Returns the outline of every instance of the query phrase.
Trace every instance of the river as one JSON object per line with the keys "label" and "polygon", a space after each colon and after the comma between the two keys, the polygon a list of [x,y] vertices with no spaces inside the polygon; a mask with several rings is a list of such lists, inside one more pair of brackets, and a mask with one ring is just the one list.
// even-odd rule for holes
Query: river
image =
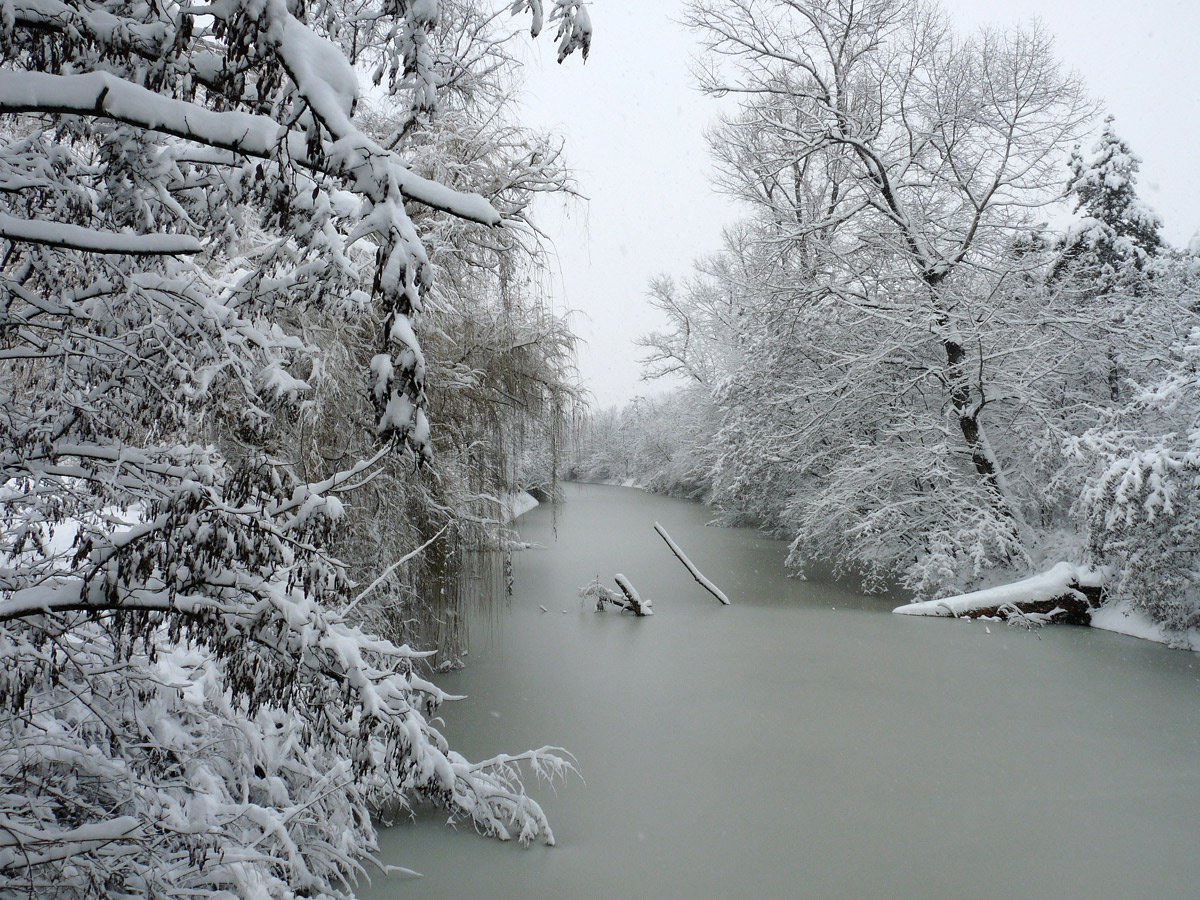
{"label": "river", "polygon": [[[782,546],[747,529],[704,527],[711,512],[698,505],[614,487],[571,485],[556,518],[543,506],[519,519],[522,538],[547,547],[519,554],[511,607],[473,625],[471,666],[438,679],[442,688],[470,696],[442,708],[451,745],[472,759],[553,743],[574,751],[582,777],[534,791],[550,816],[559,846],[522,849],[444,826],[444,815],[428,811],[381,834],[381,858],[422,871],[423,879],[376,879],[363,898],[463,900],[695,900],[743,898],[934,900],[1068,898],[1194,900],[1200,896],[1200,656],[1118,635],[1066,626],[1029,633],[997,624],[892,616],[892,603],[834,586],[785,578]],[[598,574],[610,584],[618,571],[654,602],[654,617],[641,619],[580,605],[576,590]],[[657,519],[734,604],[723,608],[690,577],[651,528]]]}

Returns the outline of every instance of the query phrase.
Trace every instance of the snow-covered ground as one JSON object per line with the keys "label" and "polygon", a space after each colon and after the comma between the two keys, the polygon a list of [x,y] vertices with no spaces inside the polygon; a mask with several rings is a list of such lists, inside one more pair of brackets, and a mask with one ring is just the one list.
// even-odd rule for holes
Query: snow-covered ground
{"label": "snow-covered ground", "polygon": [[1097,628],[1138,638],[1166,644],[1175,647],[1200,652],[1200,630],[1195,629],[1185,632],[1175,632],[1166,630],[1143,613],[1130,607],[1127,603],[1115,603],[1106,605],[1092,613],[1091,626]]}

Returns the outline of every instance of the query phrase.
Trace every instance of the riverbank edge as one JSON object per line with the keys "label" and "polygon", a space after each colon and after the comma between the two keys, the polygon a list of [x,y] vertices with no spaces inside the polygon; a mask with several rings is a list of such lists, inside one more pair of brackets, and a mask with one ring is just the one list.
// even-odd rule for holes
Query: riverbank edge
{"label": "riverbank edge", "polygon": [[1200,652],[1200,628],[1181,632],[1169,630],[1126,602],[1092,602],[1099,596],[1109,572],[1078,566],[1064,561],[1039,574],[1010,583],[941,599],[903,604],[892,611],[898,615],[990,619],[1009,619],[1004,610],[1016,608],[1040,624],[1053,622],[1053,610],[1069,614],[1066,621],[1165,645],[1172,648]]}
{"label": "riverbank edge", "polygon": [[[1126,602],[1122,603],[1107,601],[1090,609],[1088,627],[1162,644],[1173,649],[1182,649],[1200,652],[1200,628],[1182,632],[1170,631]],[[893,614],[944,617],[960,617],[977,618],[979,610],[987,610],[1000,604],[994,602],[972,602],[971,598],[996,592],[1035,581],[1066,565],[1082,586],[1102,588],[1102,573],[1067,563],[1061,563],[1047,572],[1009,584],[937,600],[903,604],[893,610]],[[572,483],[622,487],[657,493],[631,478],[621,479],[612,478],[603,480],[579,480]],[[1067,583],[1057,580],[1057,593],[1046,594],[1045,601],[1065,593],[1070,589]],[[664,496],[675,496],[669,490]]]}
{"label": "riverbank edge", "polygon": [[526,491],[503,494],[500,499],[501,505],[501,518],[503,522],[510,523],[541,504],[533,495]]}

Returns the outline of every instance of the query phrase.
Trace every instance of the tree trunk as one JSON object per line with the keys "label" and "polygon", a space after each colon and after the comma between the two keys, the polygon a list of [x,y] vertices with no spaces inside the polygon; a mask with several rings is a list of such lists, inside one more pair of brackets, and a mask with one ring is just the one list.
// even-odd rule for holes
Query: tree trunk
{"label": "tree trunk", "polygon": [[980,408],[971,403],[971,390],[966,369],[966,351],[962,344],[955,340],[945,339],[943,343],[947,359],[947,379],[953,409],[976,471],[990,487],[999,492],[997,464],[983,437],[978,417]]}

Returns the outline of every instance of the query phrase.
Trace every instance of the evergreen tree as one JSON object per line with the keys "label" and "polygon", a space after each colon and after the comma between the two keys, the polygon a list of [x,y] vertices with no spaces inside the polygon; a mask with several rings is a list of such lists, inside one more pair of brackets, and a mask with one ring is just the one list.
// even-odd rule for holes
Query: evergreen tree
{"label": "evergreen tree", "polygon": [[1162,250],[1161,219],[1138,198],[1136,191],[1137,175],[1141,161],[1113,130],[1113,116],[1107,116],[1101,137],[1086,160],[1077,148],[1071,153],[1066,196],[1075,200],[1075,213],[1082,213],[1082,218],[1071,227],[1063,242],[1061,256],[1054,270],[1055,278],[1070,273],[1091,282],[1092,291],[1107,293],[1123,282],[1136,281],[1152,258]]}

